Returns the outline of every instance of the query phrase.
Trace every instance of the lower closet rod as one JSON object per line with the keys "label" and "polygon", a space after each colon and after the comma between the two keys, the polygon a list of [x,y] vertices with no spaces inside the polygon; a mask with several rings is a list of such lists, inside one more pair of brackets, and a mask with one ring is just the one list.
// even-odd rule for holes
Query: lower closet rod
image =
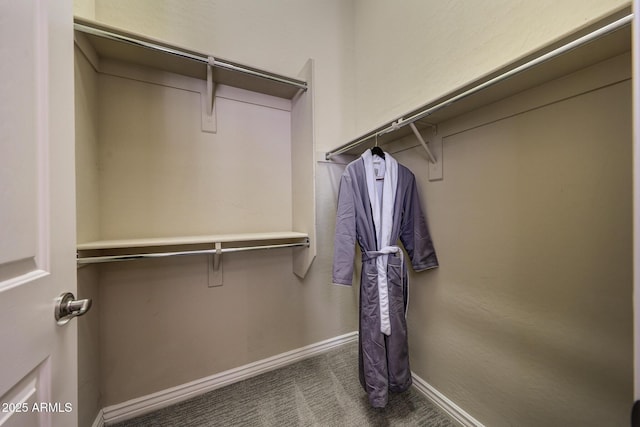
{"label": "lower closet rod", "polygon": [[186,256],[191,255],[216,254],[247,251],[267,249],[272,249],[296,247],[304,247],[308,248],[311,244],[307,238],[306,242],[257,246],[232,248],[212,249],[185,251],[137,254],[115,255],[88,257],[77,257],[77,265],[96,263],[116,262],[153,258],[160,258],[174,256]]}

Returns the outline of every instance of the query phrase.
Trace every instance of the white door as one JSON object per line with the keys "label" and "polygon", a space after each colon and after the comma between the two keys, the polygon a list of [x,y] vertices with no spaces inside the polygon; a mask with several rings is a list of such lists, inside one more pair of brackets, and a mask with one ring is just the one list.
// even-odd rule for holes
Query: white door
{"label": "white door", "polygon": [[54,317],[54,299],[64,291],[76,292],[75,256],[75,219],[73,69],[73,6],[71,0],[0,0],[0,426],[77,426],[77,364],[76,319],[63,326],[57,326]]}

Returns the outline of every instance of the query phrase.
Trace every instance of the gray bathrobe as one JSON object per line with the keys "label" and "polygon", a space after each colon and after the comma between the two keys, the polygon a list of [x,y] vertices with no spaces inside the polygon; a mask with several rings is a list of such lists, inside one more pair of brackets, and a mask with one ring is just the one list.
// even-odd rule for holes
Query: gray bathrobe
{"label": "gray bathrobe", "polygon": [[412,383],[408,354],[406,315],[408,299],[408,278],[403,252],[397,245],[398,238],[402,243],[414,270],[419,271],[437,267],[438,262],[424,215],[422,211],[414,176],[407,168],[399,164],[386,152],[383,160],[368,150],[361,157],[348,165],[342,176],[339,190],[334,249],[333,272],[333,283],[351,286],[354,268],[355,246],[357,241],[362,253],[362,270],[360,285],[359,359],[360,381],[373,407],[384,407],[388,399],[388,391],[397,392],[405,391]]}

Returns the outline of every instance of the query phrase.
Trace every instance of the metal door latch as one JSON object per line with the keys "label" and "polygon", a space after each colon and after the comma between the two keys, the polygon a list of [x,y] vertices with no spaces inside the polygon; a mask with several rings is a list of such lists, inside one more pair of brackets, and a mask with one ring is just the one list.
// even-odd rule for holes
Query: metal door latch
{"label": "metal door latch", "polygon": [[75,296],[69,292],[65,292],[56,299],[55,310],[54,314],[58,325],[62,326],[69,322],[72,318],[83,315],[89,310],[92,304],[92,299],[75,300]]}

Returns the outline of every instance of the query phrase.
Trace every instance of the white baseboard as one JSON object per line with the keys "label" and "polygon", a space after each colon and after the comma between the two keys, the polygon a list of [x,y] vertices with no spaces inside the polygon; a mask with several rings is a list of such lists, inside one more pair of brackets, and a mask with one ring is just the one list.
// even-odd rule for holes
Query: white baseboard
{"label": "white baseboard", "polygon": [[[346,334],[290,351],[265,359],[168,389],[104,408],[99,415],[100,421],[107,424],[127,420],[183,401],[216,389],[260,374],[319,354],[334,348],[356,340],[358,336],[357,331]],[[100,427],[104,424],[98,424],[98,418],[92,427]]]}
{"label": "white baseboard", "polygon": [[104,425],[104,418],[103,411],[104,410],[100,409],[91,427],[103,427]]}
{"label": "white baseboard", "polygon": [[413,384],[415,388],[423,394],[431,401],[446,412],[451,417],[465,427],[484,427],[484,425],[478,421],[428,383],[414,373],[412,371]]}

